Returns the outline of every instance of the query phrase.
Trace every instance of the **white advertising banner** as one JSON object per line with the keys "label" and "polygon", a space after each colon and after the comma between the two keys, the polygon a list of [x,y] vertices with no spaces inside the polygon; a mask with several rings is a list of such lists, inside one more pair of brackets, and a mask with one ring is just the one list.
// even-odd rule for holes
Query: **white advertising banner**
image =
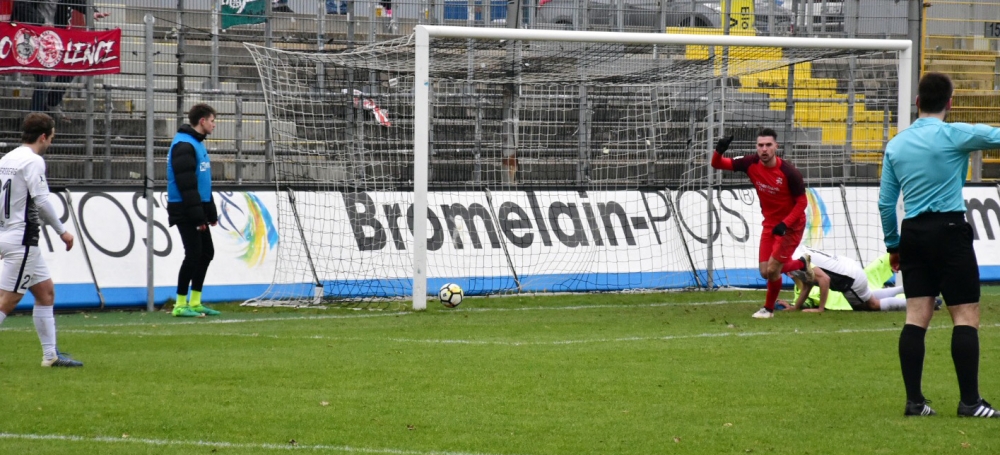
{"label": "white advertising banner", "polygon": [[[713,286],[763,286],[758,270],[758,249],[762,219],[755,192],[748,188],[714,190],[710,211],[706,191],[472,191],[429,194],[428,251],[431,290],[445,280],[457,280],[479,294],[510,287],[515,275],[523,290],[578,291],[641,288],[678,288],[708,285],[707,269],[711,268]],[[65,192],[56,194],[57,211],[77,241],[73,251],[66,251],[52,229],[45,228],[39,244],[57,287],[57,301],[64,306],[97,307],[100,303],[90,266],[107,306],[142,306],[146,300],[146,204],[141,191],[91,191],[72,193],[77,223],[68,215]],[[304,231],[311,250],[336,259],[328,269],[317,266],[320,281],[391,280],[406,282],[412,274],[412,196],[411,192],[297,193],[299,201],[322,201],[324,217],[320,224]],[[203,292],[207,301],[235,301],[262,295],[275,276],[279,243],[287,240],[289,251],[302,247],[297,227],[277,225],[277,192],[215,192],[221,222],[212,229],[215,251]],[[804,244],[868,262],[884,253],[877,187],[809,188]],[[964,192],[983,280],[1000,281],[1000,196],[995,186],[967,187]],[[173,297],[184,252],[176,228],[166,226],[165,193],[156,192],[153,242],[155,253],[153,276],[157,304]],[[21,305],[31,304],[30,293]]]}
{"label": "white advertising banner", "polygon": [[[499,192],[469,191],[452,193],[429,193],[428,198],[428,272],[433,289],[439,279],[457,281],[468,291],[484,293],[510,286],[517,279],[521,290],[578,291],[587,290],[692,286],[689,262],[681,257],[665,191],[620,191],[598,192],[560,191],[505,191]],[[345,233],[333,236],[314,231],[306,233],[311,251],[332,244],[333,255],[343,259],[338,270],[322,270],[320,280],[344,280],[346,272],[354,271],[358,275],[345,278],[360,280],[409,278],[412,274],[412,263],[408,257],[386,260],[386,255],[403,255],[412,248],[412,194],[393,192],[358,192],[327,198],[304,194],[295,196],[297,200],[309,198],[329,201],[331,217],[346,216],[334,229]],[[382,264],[376,277],[369,276],[371,263]]]}
{"label": "white advertising banner", "polygon": [[973,228],[974,244],[980,268],[980,276],[983,281],[1000,281],[1000,201],[1000,188],[994,187],[977,187],[964,189],[967,212],[966,218]]}
{"label": "white advertising banner", "polygon": [[[146,203],[142,192],[104,191],[72,193],[72,203],[77,215],[75,224],[67,210],[66,193],[54,193],[58,212],[66,227],[76,237],[74,249],[67,251],[60,240],[50,228],[45,228],[39,244],[56,286],[58,304],[62,306],[98,306],[100,301],[85,255],[85,249],[106,305],[143,305],[146,301],[147,268],[146,231]],[[274,217],[275,197],[274,192],[215,192],[214,197],[219,210],[220,221],[212,230],[215,253],[206,282],[205,297],[209,300],[234,300],[260,295],[272,279],[276,261],[276,249],[279,241]],[[153,247],[155,255],[153,273],[157,302],[162,303],[176,293],[177,274],[183,258],[183,246],[176,228],[168,226],[164,192],[155,192]],[[21,303],[28,306],[33,300],[29,293]]]}

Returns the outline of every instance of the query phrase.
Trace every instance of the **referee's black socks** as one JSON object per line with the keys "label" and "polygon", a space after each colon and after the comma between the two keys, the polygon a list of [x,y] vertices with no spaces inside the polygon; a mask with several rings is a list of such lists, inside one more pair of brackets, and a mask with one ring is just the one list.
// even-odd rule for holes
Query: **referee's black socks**
{"label": "referee's black socks", "polygon": [[903,378],[908,402],[923,403],[925,399],[922,393],[921,386],[923,365],[925,353],[925,339],[926,329],[912,324],[905,324],[899,337],[899,354]]}
{"label": "referee's black socks", "polygon": [[960,389],[961,401],[968,405],[973,405],[979,402],[980,398],[978,386],[978,377],[980,350],[978,334],[978,330],[972,326],[962,325],[956,325],[953,330],[951,348],[952,356]]}

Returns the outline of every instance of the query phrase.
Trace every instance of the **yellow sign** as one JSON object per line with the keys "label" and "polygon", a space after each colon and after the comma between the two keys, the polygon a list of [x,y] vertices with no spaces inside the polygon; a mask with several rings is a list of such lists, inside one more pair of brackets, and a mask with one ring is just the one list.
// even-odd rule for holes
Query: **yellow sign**
{"label": "yellow sign", "polygon": [[[721,18],[724,24],[728,19],[731,34],[753,33],[755,25],[754,22],[754,0],[721,0]],[[727,14],[727,5],[731,3],[733,12],[732,14]]]}

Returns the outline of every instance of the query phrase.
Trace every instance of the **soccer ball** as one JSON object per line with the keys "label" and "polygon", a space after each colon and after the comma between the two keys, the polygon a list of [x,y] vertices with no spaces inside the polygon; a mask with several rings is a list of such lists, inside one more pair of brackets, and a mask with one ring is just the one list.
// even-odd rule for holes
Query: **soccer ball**
{"label": "soccer ball", "polygon": [[457,307],[462,301],[464,297],[464,293],[462,289],[458,284],[449,283],[442,286],[439,291],[438,295],[441,302],[445,307],[452,308]]}

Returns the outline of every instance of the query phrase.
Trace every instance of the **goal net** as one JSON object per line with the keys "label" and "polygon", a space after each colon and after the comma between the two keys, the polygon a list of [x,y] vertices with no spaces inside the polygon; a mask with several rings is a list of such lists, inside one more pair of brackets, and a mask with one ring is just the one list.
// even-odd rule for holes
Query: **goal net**
{"label": "goal net", "polygon": [[884,142],[909,121],[909,42],[893,40],[837,40],[700,35],[642,34],[418,26],[415,35],[337,52],[309,53],[248,46],[259,68],[272,132],[280,240],[275,278],[267,292],[250,303],[368,302],[374,299],[413,296],[417,310],[443,283],[456,282],[471,296],[532,292],[583,292],[765,285],[756,270],[761,218],[756,195],[745,175],[712,171],[708,163],[715,141],[723,135],[735,135],[729,156],[755,153],[757,131],[766,126],[778,131],[779,154],[800,168],[808,187],[807,232],[802,243],[867,262],[881,254],[881,232],[876,206],[878,174]]}

